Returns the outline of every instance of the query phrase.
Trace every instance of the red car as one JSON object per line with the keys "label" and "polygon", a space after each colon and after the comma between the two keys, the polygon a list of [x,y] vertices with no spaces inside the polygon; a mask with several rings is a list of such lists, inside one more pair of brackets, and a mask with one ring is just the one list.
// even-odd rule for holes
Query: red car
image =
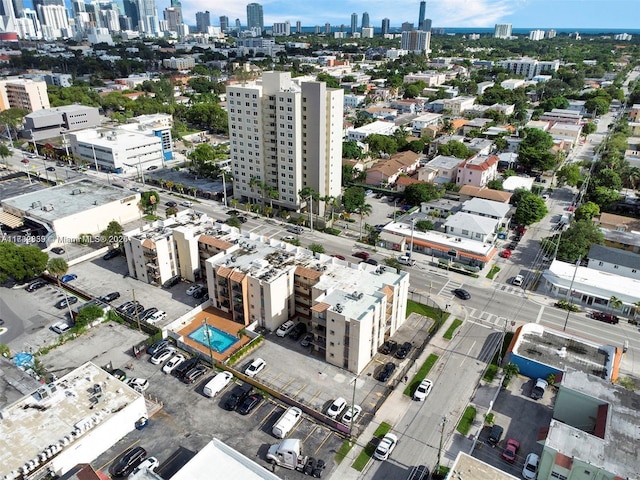
{"label": "red car", "polygon": [[613,314],[600,312],[592,312],[591,314],[591,318],[612,324],[618,324],[619,322],[619,318]]}
{"label": "red car", "polygon": [[507,441],[506,447],[502,453],[502,458],[508,462],[512,463],[516,460],[517,453],[520,447],[520,442],[512,438]]}
{"label": "red car", "polygon": [[508,259],[511,257],[512,251],[509,249],[503,250],[500,254],[501,257]]}
{"label": "red car", "polygon": [[343,255],[335,254],[333,255],[331,255],[331,256],[340,260],[345,260],[345,257]]}
{"label": "red car", "polygon": [[366,261],[367,260],[369,259],[370,255],[369,253],[362,251],[361,251],[353,254],[354,257],[359,258]]}

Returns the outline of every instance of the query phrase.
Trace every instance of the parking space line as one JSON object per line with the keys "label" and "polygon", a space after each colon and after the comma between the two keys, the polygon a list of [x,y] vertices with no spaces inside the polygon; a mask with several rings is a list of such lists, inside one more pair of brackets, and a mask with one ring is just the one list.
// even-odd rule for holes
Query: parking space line
{"label": "parking space line", "polygon": [[292,383],[293,383],[295,379],[291,378],[286,384],[281,387],[281,390],[286,391],[287,387]]}
{"label": "parking space line", "polygon": [[308,402],[309,405],[311,405],[315,399],[319,396],[322,391],[317,391],[311,398]]}
{"label": "parking space line", "polygon": [[294,394],[294,398],[295,398],[306,388],[308,384],[303,384],[301,388],[297,391]]}
{"label": "parking space line", "polygon": [[330,438],[332,437],[333,433],[334,432],[329,431],[325,438],[320,444],[316,450],[314,452],[314,456],[315,454],[316,456],[319,451]]}
{"label": "parking space line", "polygon": [[271,411],[265,416],[263,420],[259,423],[258,428],[261,429],[266,422],[271,416],[273,413],[278,407],[278,406],[279,405],[275,404]]}
{"label": "parking space line", "polygon": [[100,471],[107,467],[107,465],[111,464],[119,457],[125,452],[129,449],[133,447],[141,441],[141,439],[137,440],[131,444],[121,452],[114,457],[105,464],[99,468]]}
{"label": "parking space line", "polygon": [[[316,430],[318,428],[318,424],[314,424],[314,428],[310,431],[306,437],[304,438],[303,443],[305,443],[311,436]],[[299,424],[291,431],[295,431],[300,424],[301,422]]]}

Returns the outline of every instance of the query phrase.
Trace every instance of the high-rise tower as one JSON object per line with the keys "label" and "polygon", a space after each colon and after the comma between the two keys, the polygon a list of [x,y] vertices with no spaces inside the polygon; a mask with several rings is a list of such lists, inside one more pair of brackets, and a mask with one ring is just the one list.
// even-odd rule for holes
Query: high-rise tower
{"label": "high-rise tower", "polygon": [[418,22],[418,30],[425,30],[424,25],[426,14],[426,1],[422,0],[420,3],[419,15]]}
{"label": "high-rise tower", "polygon": [[209,26],[211,26],[210,13],[209,11],[201,11],[196,13],[196,27],[198,32],[203,33],[207,32]]}
{"label": "high-rise tower", "polygon": [[361,27],[366,28],[370,27],[370,20],[368,12],[364,12],[362,15],[362,22]]}
{"label": "high-rise tower", "polygon": [[384,35],[389,34],[390,30],[390,19],[388,18],[383,18],[382,20],[381,31],[382,35]]}
{"label": "high-rise tower", "polygon": [[254,28],[259,28],[261,32],[264,27],[263,12],[263,8],[261,4],[255,3],[251,3],[246,6],[247,16],[247,26],[249,29]]}
{"label": "high-rise tower", "polygon": [[358,31],[358,17],[357,13],[352,13],[351,16],[351,33],[352,35]]}

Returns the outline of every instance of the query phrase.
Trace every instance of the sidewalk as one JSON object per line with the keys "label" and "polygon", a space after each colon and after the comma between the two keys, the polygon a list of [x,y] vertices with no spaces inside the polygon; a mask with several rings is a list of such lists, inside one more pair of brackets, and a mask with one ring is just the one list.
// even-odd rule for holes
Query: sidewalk
{"label": "sidewalk", "polygon": [[[332,474],[331,478],[343,480],[355,480],[361,477],[362,473],[350,467],[373,437],[374,432],[383,421],[393,426],[399,423],[411,405],[413,400],[403,394],[403,383],[399,383],[399,387],[392,391],[369,424],[355,441],[354,446]],[[414,362],[418,367],[422,365],[428,356],[433,353],[439,354],[449,348],[449,342],[441,336],[456,318],[466,320],[466,313],[463,307],[455,304],[448,309],[450,315],[439,330],[437,335],[433,336],[424,350]],[[443,297],[431,295],[431,299],[442,309],[447,303]],[[426,296],[428,292],[420,292]]]}

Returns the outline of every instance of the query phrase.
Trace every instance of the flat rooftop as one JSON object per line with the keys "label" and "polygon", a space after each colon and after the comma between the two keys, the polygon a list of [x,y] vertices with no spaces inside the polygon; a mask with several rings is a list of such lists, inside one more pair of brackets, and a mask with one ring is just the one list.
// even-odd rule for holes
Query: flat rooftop
{"label": "flat rooftop", "polygon": [[54,382],[46,385],[41,385],[39,389],[0,410],[0,472],[17,471],[27,460],[36,459],[44,450],[53,445],[60,446],[69,444],[76,436],[73,432],[103,422],[131,403],[138,399],[141,395],[92,363],[88,362]]}
{"label": "flat rooftop", "polygon": [[121,188],[114,187],[106,183],[95,181],[89,178],[81,179],[7,199],[1,202],[4,210],[21,217],[32,216],[50,222],[86,211],[99,206],[118,201],[122,203],[139,201],[140,193],[125,191]]}
{"label": "flat rooftop", "polygon": [[602,378],[610,378],[609,372],[613,362],[614,347],[595,344],[562,332],[549,329],[537,324],[527,324],[522,327],[521,334],[517,343],[513,350],[515,354],[522,356],[564,371],[568,368],[581,371]]}
{"label": "flat rooftop", "polygon": [[463,452],[460,452],[451,468],[449,477],[456,480],[513,480],[519,478],[511,475]]}

